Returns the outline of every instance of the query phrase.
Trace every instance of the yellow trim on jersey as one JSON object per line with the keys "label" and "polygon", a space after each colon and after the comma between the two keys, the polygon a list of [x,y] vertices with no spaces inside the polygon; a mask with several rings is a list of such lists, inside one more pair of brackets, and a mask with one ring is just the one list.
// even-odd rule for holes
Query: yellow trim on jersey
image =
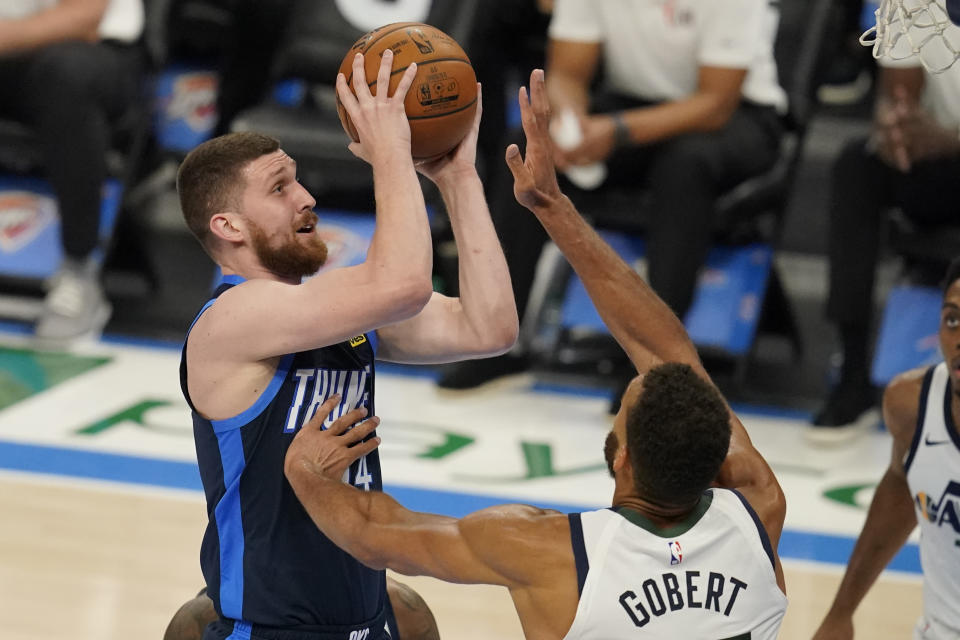
{"label": "yellow trim on jersey", "polygon": [[354,348],[366,342],[367,340],[366,335],[362,334],[352,338],[349,342],[350,346]]}

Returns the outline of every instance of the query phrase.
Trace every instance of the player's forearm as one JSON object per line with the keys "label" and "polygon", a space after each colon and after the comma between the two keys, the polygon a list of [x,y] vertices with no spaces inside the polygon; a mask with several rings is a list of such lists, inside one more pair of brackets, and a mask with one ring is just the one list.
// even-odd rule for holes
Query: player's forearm
{"label": "player's forearm", "polygon": [[468,326],[465,335],[471,336],[474,344],[465,346],[472,352],[492,355],[503,352],[512,347],[517,338],[519,323],[508,267],[484,197],[483,186],[478,175],[474,172],[457,180],[440,184],[441,192],[448,211],[458,251],[459,273],[459,297],[463,315],[462,321]]}
{"label": "player's forearm", "polygon": [[373,163],[374,189],[376,204],[376,226],[367,255],[366,263],[373,269],[377,275],[391,281],[414,281],[431,290],[432,258],[432,243],[423,195],[412,160],[409,156],[395,154]]}
{"label": "player's forearm", "polygon": [[106,6],[106,0],[78,0],[80,1],[65,2],[35,14],[18,19],[0,21],[0,54],[8,54],[30,50],[50,44],[71,40],[96,41],[98,37],[98,28]]}
{"label": "player's forearm", "polygon": [[341,481],[330,479],[311,470],[306,462],[287,464],[286,476],[299,500],[315,524],[331,541],[362,563],[374,569],[386,569],[386,562],[378,547],[371,525],[371,513],[378,508],[373,502],[386,499],[397,504],[380,492],[365,492],[345,484]]}
{"label": "player's forearm", "polygon": [[828,615],[847,617],[851,616],[883,570],[906,541],[916,524],[916,518],[908,487],[903,479],[887,471],[877,488],[870,506],[867,518],[850,559],[842,581]]}
{"label": "player's forearm", "polygon": [[680,320],[631,267],[627,265],[580,215],[569,200],[564,197],[535,212],[546,230],[568,260],[582,281],[603,320],[639,371],[645,371],[655,364],[650,358],[651,354],[663,361],[685,362],[701,370],[699,358]]}

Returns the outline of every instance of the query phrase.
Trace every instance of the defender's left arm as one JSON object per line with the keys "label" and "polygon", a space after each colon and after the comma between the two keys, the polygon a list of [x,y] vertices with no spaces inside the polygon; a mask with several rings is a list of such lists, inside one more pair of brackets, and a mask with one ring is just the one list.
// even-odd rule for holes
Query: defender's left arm
{"label": "defender's left arm", "polygon": [[519,329],[519,323],[507,264],[486,203],[482,184],[475,166],[476,148],[481,113],[480,92],[478,85],[478,109],[472,130],[454,151],[441,159],[420,165],[418,169],[438,186],[450,218],[459,257],[459,298],[454,298],[435,293],[420,313],[409,319],[377,330],[380,344],[377,357],[390,361],[408,363],[437,363],[496,355],[506,351],[515,343]]}

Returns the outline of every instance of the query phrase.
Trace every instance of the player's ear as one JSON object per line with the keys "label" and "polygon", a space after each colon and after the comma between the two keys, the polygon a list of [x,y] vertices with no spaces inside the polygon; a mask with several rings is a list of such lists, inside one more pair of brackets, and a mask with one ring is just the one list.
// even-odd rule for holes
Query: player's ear
{"label": "player's ear", "polygon": [[244,239],[246,232],[246,226],[242,216],[234,212],[221,212],[213,215],[210,220],[209,225],[210,230],[213,236],[222,240],[232,243],[239,243]]}
{"label": "player's ear", "polygon": [[626,442],[620,442],[620,446],[618,446],[613,458],[613,469],[615,473],[619,473],[623,468],[632,475],[632,464],[629,457]]}

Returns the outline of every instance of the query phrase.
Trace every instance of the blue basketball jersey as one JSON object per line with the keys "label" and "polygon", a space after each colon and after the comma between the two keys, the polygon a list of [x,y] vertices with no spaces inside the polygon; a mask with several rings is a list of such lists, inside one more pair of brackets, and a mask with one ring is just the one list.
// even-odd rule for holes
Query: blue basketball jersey
{"label": "blue basketball jersey", "polygon": [[[382,620],[387,602],[384,572],[369,569],[338,548],[312,523],[283,474],[284,457],[294,435],[332,394],[339,393],[342,399],[329,418],[327,424],[351,409],[363,406],[374,416],[374,347],[371,336],[361,335],[349,341],[282,357],[272,380],[252,407],[231,419],[210,421],[197,414],[187,389],[186,341],[181,361],[181,388],[193,412],[194,435],[200,473],[207,501],[208,523],[201,547],[201,565],[210,597],[220,615],[256,630],[258,626],[322,633],[348,631],[381,620],[379,629],[371,627],[368,638],[374,640],[382,635]],[[379,454],[376,450],[354,463],[343,479],[362,490],[382,490]],[[244,280],[230,276],[198,314],[198,318],[225,291]]]}

